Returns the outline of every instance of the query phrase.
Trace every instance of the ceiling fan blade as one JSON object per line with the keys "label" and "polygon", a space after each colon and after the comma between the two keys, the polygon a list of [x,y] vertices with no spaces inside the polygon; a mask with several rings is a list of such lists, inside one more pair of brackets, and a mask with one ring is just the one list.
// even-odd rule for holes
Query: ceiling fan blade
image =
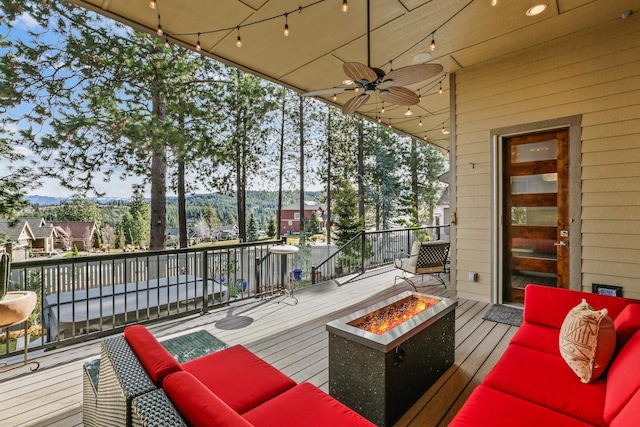
{"label": "ceiling fan blade", "polygon": [[380,90],[380,97],[383,101],[388,103],[400,105],[407,106],[415,105],[419,103],[419,97],[412,91],[406,88],[402,87],[391,87]]}
{"label": "ceiling fan blade", "polygon": [[350,99],[343,105],[342,109],[342,113],[346,115],[351,114],[354,112],[369,99],[370,96],[367,94],[361,94]]}
{"label": "ceiling fan blade", "polygon": [[378,77],[375,71],[369,67],[363,64],[354,62],[345,62],[343,65],[343,70],[346,75],[355,82],[361,82],[364,80],[368,82],[372,82],[377,81]]}
{"label": "ceiling fan blade", "polygon": [[345,92],[352,91],[356,88],[352,87],[335,87],[333,88],[329,88],[312,91],[301,94],[301,96],[306,97],[313,96],[332,95],[336,95]]}
{"label": "ceiling fan blade", "polygon": [[385,75],[382,83],[388,86],[405,86],[417,83],[433,77],[437,75],[443,71],[443,66],[439,64],[418,64],[404,67],[391,71]]}

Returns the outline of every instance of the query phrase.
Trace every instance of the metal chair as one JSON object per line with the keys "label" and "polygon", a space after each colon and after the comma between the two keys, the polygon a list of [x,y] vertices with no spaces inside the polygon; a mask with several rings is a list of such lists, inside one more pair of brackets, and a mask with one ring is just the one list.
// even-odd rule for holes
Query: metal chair
{"label": "metal chair", "polygon": [[399,278],[411,284],[417,292],[416,284],[411,280],[407,274],[420,275],[422,281],[425,274],[433,275],[447,288],[446,283],[440,276],[441,273],[446,273],[446,265],[450,246],[449,242],[441,241],[435,241],[431,242],[415,242],[410,255],[404,254],[404,257],[395,259],[395,267],[402,271],[402,276],[395,276],[394,286]]}

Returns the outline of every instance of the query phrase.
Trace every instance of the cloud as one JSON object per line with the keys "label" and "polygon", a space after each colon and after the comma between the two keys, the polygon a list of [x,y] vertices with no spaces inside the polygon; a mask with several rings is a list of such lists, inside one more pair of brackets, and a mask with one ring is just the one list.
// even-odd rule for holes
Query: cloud
{"label": "cloud", "polygon": [[18,145],[15,145],[13,148],[15,153],[22,155],[26,157],[33,155],[34,153],[33,151],[26,147]]}
{"label": "cloud", "polygon": [[39,23],[32,16],[27,13],[22,13],[16,17],[15,21],[15,25],[19,28],[26,30],[32,30],[39,27]]}

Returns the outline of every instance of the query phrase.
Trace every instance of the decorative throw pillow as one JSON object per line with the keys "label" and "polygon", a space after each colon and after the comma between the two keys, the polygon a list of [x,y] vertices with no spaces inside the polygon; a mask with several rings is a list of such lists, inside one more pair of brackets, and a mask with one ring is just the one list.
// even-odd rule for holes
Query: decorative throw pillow
{"label": "decorative throw pillow", "polygon": [[417,265],[418,255],[420,251],[421,244],[419,241],[415,241],[412,246],[409,263],[410,266],[414,267]]}
{"label": "decorative throw pillow", "polygon": [[583,299],[581,303],[569,311],[561,327],[560,334],[560,354],[583,383],[588,383],[598,378],[605,370],[612,356],[615,349],[616,336],[613,321],[608,315],[607,309],[595,310]]}

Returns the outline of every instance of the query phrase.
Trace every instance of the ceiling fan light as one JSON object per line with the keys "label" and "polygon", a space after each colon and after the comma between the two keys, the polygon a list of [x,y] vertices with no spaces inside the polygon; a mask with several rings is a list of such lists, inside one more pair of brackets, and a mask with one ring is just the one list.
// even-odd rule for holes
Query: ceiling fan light
{"label": "ceiling fan light", "polygon": [[423,63],[431,59],[432,55],[430,53],[426,52],[422,52],[417,54],[413,57],[413,61],[417,63]]}

